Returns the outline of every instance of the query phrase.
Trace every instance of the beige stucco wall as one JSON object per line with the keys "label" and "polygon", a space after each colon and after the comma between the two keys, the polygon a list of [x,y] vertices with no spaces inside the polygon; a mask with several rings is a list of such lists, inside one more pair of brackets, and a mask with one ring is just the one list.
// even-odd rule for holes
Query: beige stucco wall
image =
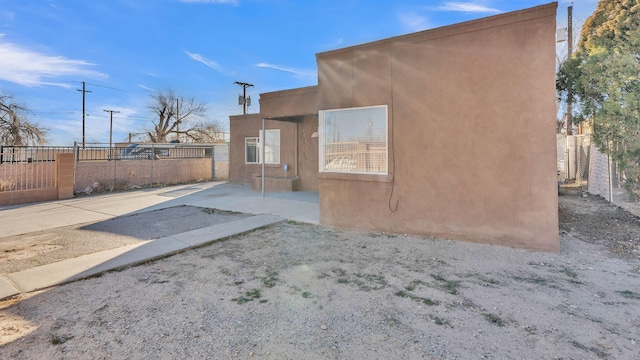
{"label": "beige stucco wall", "polygon": [[230,117],[230,150],[229,181],[233,183],[251,184],[253,175],[261,174],[262,164],[245,164],[245,146],[244,139],[248,137],[257,137],[262,127],[262,118],[274,117],[278,118],[297,117],[296,122],[269,120],[265,120],[265,129],[280,129],[280,164],[265,164],[265,177],[284,177],[283,164],[289,164],[288,176],[299,176],[298,190],[317,190],[318,156],[318,138],[311,136],[316,132],[318,127],[316,98],[317,86],[260,94],[261,113],[235,116]]}
{"label": "beige stucco wall", "polygon": [[[258,114],[250,114],[230,117],[230,132],[231,136],[229,154],[229,181],[233,183],[251,184],[253,175],[261,174],[262,164],[245,164],[245,138],[250,137],[258,137],[262,126],[262,117]],[[280,137],[281,141],[280,154],[280,164],[265,164],[265,176],[284,176],[283,164],[286,163],[290,164],[289,174],[292,174],[295,157],[294,150],[294,146],[295,124],[278,122],[274,120],[265,120],[265,130],[276,129],[280,129]]]}
{"label": "beige stucco wall", "polygon": [[211,159],[204,158],[202,159],[175,159],[145,160],[107,161],[81,161],[76,163],[76,168],[74,192],[82,192],[87,188],[91,188],[95,182],[103,183],[108,186],[116,181],[121,186],[130,187],[134,185],[141,186],[152,184],[172,184],[202,180],[209,181],[211,177]]}
{"label": "beige stucco wall", "polygon": [[[555,24],[557,3],[548,5],[334,51],[317,55],[319,73],[318,108],[327,109],[386,104],[389,108],[389,176],[370,176],[319,174],[320,220],[322,224],[361,229],[441,236],[472,241],[551,251],[559,250],[555,160]],[[389,211],[397,204],[397,212]]]}
{"label": "beige stucco wall", "polygon": [[278,117],[294,116],[310,114],[317,114],[317,86],[306,87],[284,90],[260,94],[260,110],[261,116],[265,118]]}

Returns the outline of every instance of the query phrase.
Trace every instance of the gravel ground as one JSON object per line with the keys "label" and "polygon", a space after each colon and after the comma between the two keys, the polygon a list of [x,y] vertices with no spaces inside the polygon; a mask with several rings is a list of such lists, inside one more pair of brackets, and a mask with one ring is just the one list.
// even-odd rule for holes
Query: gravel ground
{"label": "gravel ground", "polygon": [[355,232],[295,223],[284,223],[143,265],[0,302],[0,358],[41,359],[198,359],[202,358],[329,359],[373,358],[377,359],[637,359],[640,352],[640,282],[638,248],[640,230],[637,219],[597,198],[560,197],[561,253],[553,254],[439,239],[388,234]]}

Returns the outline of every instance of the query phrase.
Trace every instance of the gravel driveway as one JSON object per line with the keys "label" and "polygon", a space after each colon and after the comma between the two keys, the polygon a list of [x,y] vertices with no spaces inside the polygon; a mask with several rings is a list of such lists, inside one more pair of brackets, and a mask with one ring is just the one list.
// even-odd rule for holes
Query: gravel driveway
{"label": "gravel driveway", "polygon": [[[136,267],[26,295],[0,303],[0,358],[45,359],[212,359],[216,358],[313,359],[555,359],[636,359],[640,351],[640,275],[638,219],[620,211],[598,198],[561,198],[561,253],[553,254],[423,237],[348,231],[295,223],[284,223]],[[612,239],[627,244],[624,250],[611,245]]]}

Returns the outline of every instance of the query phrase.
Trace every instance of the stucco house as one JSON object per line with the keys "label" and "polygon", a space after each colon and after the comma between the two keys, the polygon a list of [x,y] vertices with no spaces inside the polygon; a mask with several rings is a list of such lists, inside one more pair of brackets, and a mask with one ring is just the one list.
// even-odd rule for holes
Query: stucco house
{"label": "stucco house", "polygon": [[[320,222],[327,225],[365,230],[427,235],[555,252],[559,248],[555,129],[555,38],[557,2],[545,5],[317,54],[318,86],[260,94],[260,113],[230,117],[230,182],[251,183],[265,169],[266,190],[278,188],[284,165],[288,165],[288,188],[319,191]],[[263,119],[266,132],[261,132]]]}

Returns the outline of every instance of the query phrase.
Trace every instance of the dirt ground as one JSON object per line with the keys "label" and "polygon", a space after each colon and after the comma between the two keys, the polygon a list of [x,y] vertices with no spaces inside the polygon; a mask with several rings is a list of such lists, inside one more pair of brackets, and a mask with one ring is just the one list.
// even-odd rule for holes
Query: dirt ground
{"label": "dirt ground", "polygon": [[202,358],[335,359],[637,359],[640,353],[640,220],[596,197],[560,197],[561,249],[558,255],[432,238],[348,231],[288,222],[132,268],[22,296],[0,303],[0,358],[39,359],[198,359]]}

